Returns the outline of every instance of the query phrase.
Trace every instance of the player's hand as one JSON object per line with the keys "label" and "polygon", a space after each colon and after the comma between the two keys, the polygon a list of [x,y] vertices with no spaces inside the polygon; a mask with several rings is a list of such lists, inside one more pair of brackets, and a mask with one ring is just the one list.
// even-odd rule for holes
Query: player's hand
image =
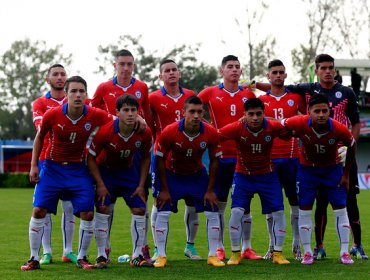
{"label": "player's hand", "polygon": [[247,121],[247,117],[245,116],[242,117],[238,119],[240,120],[237,121],[244,123],[248,122]]}
{"label": "player's hand", "polygon": [[110,198],[110,194],[107,189],[103,183],[96,185],[96,201],[101,202],[100,204],[103,206],[104,206],[105,200],[108,195]]}
{"label": "player's hand", "polygon": [[344,175],[341,177],[340,183],[339,181],[338,187],[340,187],[344,184],[348,193],[349,189],[349,177]]}
{"label": "player's hand", "polygon": [[136,119],[135,125],[134,129],[140,133],[146,132],[145,131],[147,127],[147,124],[144,118],[142,118],[139,114]]}
{"label": "player's hand", "polygon": [[145,189],[142,187],[137,187],[133,194],[132,193],[131,198],[135,196],[137,196],[142,199],[143,202],[146,203],[146,198]]}
{"label": "player's hand", "polygon": [[166,203],[170,203],[171,205],[171,199],[170,195],[168,191],[161,191],[158,196],[157,199],[157,205],[158,209],[162,209],[163,207]]}
{"label": "player's hand", "polygon": [[212,211],[214,211],[214,207],[218,207],[218,200],[216,194],[212,191],[208,191],[205,193],[204,200],[204,206],[206,206],[207,202],[210,204]]}
{"label": "player's hand", "polygon": [[340,160],[340,164],[341,162],[343,166],[345,165],[347,150],[347,146],[343,146],[338,149],[338,155]]}
{"label": "player's hand", "polygon": [[29,179],[31,183],[37,183],[39,180],[39,171],[38,166],[31,166],[31,167],[29,175]]}
{"label": "player's hand", "polygon": [[254,80],[241,80],[240,82],[242,87],[245,88],[247,88],[251,89],[256,88],[256,81]]}

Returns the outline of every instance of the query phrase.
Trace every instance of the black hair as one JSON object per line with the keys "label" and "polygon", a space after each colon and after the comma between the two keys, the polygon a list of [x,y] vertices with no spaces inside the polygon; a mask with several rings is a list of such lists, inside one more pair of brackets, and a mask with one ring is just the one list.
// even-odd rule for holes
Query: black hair
{"label": "black hair", "polygon": [[49,67],[47,71],[47,75],[49,75],[52,69],[55,68],[63,68],[64,70],[64,66],[60,64],[53,64],[53,65]]}
{"label": "black hair", "polygon": [[139,107],[139,103],[137,99],[137,98],[132,95],[128,94],[125,94],[117,98],[116,103],[116,109],[119,111],[123,106],[125,104],[127,105],[136,107],[137,110]]}
{"label": "black hair", "polygon": [[283,66],[285,67],[282,61],[278,59],[277,59],[270,61],[268,64],[268,69],[269,71],[272,67],[279,66]]}
{"label": "black hair", "polygon": [[86,92],[87,90],[87,84],[86,79],[85,81],[82,77],[78,76],[73,76],[71,77],[66,80],[64,88],[65,92],[68,92],[69,84],[73,82],[82,83],[85,87]]}
{"label": "black hair", "polygon": [[119,50],[115,55],[115,57],[116,59],[121,56],[129,56],[133,58],[134,58],[134,57],[131,52],[125,49],[121,49],[123,50]]}
{"label": "black hair", "polygon": [[244,104],[244,110],[247,111],[252,108],[261,108],[263,111],[265,107],[263,102],[258,98],[249,98]]}
{"label": "black hair", "polygon": [[238,57],[233,55],[229,55],[225,56],[222,60],[221,65],[221,67],[224,67],[228,61],[238,61],[239,63]]}
{"label": "black hair", "polygon": [[161,73],[162,71],[162,66],[165,64],[169,63],[173,63],[177,66],[176,62],[174,60],[170,59],[164,59],[166,60],[162,60],[160,63],[159,69]]}
{"label": "black hair", "polygon": [[189,104],[199,105],[203,105],[203,104],[200,98],[194,95],[195,96],[191,96],[187,98],[184,104],[184,110],[186,110]]}
{"label": "black hair", "polygon": [[307,107],[311,108],[313,105],[320,104],[327,104],[329,108],[329,101],[327,97],[325,95],[321,94],[313,94],[310,98],[309,102],[309,106]]}
{"label": "black hair", "polygon": [[315,66],[317,70],[319,68],[319,64],[323,62],[333,62],[334,64],[334,58],[331,56],[327,54],[320,54],[316,56],[315,61]]}

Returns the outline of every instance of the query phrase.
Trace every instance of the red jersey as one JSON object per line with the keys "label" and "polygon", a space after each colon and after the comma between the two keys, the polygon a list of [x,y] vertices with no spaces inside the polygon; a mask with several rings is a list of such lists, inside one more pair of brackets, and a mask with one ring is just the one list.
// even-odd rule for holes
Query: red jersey
{"label": "red jersey", "polygon": [[113,79],[103,83],[98,86],[91,102],[91,106],[99,108],[105,111],[114,116],[116,116],[116,102],[117,98],[125,94],[130,94],[134,96],[138,99],[139,105],[139,113],[144,119],[146,114],[148,114],[149,110],[148,92],[148,88],[146,84],[134,78],[131,79],[131,83],[128,87],[124,88],[117,84],[117,79],[116,75]]}
{"label": "red jersey", "polygon": [[151,151],[152,143],[152,134],[148,126],[143,133],[139,133],[134,130],[131,135],[127,137],[124,136],[119,133],[119,119],[117,119],[101,127],[94,138],[88,151],[94,156],[97,156],[97,165],[105,165],[107,168],[116,170],[125,169],[132,166],[134,154],[138,151],[144,156],[148,155]]}
{"label": "red jersey", "polygon": [[[33,121],[37,131],[39,131],[41,127],[41,123],[44,115],[46,111],[52,108],[65,104],[67,101],[67,99],[65,95],[62,99],[56,99],[52,97],[50,91],[49,91],[43,96],[38,98],[32,103]],[[44,139],[43,147],[39,158],[40,160],[44,160],[45,158],[45,153],[50,140],[49,135],[47,134]]]}
{"label": "red jersey", "polygon": [[[239,90],[237,92],[233,93],[228,92],[224,87],[223,82],[217,86],[210,87],[205,89],[198,94],[198,96],[204,104],[208,106],[209,111],[212,123],[213,126],[217,129],[224,127],[224,126],[237,121],[244,115],[244,103],[250,98],[256,98],[255,94],[249,90],[239,86]],[[237,155],[237,150],[236,145],[234,141],[230,140],[221,139],[221,143],[222,155],[223,158],[235,158]]]}
{"label": "red jersey", "polygon": [[307,115],[300,115],[282,121],[283,125],[292,130],[295,135],[301,139],[302,145],[300,161],[301,165],[316,166],[321,166],[319,167],[335,165],[339,163],[338,153],[337,152],[339,142],[342,142],[346,146],[350,147],[354,145],[355,141],[351,133],[346,126],[330,118],[329,119],[329,132],[322,134],[315,132],[312,126],[312,119]]}
{"label": "red jersey", "polygon": [[198,135],[191,137],[186,134],[184,130],[185,120],[184,118],[180,122],[176,122],[169,125],[164,129],[158,141],[158,148],[155,154],[166,159],[166,168],[177,174],[186,175],[193,174],[199,171],[203,168],[202,159],[202,155],[208,147],[209,158],[219,157],[222,153],[220,149],[219,138],[216,130],[209,124],[202,122],[201,123],[200,131]]}
{"label": "red jersey", "polygon": [[249,175],[256,175],[268,173],[273,171],[273,166],[271,160],[271,152],[273,141],[276,137],[282,137],[287,138],[292,135],[278,122],[270,120],[264,119],[263,129],[256,133],[251,132],[248,128],[247,124],[238,121],[230,124],[220,129],[219,132],[221,139],[225,138],[235,140],[237,145],[237,163],[235,172],[240,172]]}
{"label": "red jersey", "polygon": [[48,110],[44,116],[41,127],[40,134],[45,136],[48,132],[50,136],[50,142],[46,151],[46,159],[47,159],[59,162],[82,162],[85,158],[86,144],[92,131],[97,127],[106,124],[113,119],[104,111],[84,105],[83,115],[77,120],[72,120],[68,117],[67,112],[68,103],[64,104],[65,105]]}
{"label": "red jersey", "polygon": [[156,140],[158,138],[166,126],[176,121],[180,121],[182,117],[182,113],[186,99],[191,96],[195,95],[194,91],[180,87],[180,95],[177,97],[173,97],[168,94],[163,86],[162,88],[149,94],[149,100],[150,106],[153,116],[154,126],[155,124]]}
{"label": "red jersey", "polygon": [[[305,106],[302,98],[300,95],[291,93],[287,91],[281,96],[275,96],[268,91],[266,94],[259,97],[264,103],[265,107],[264,112],[266,117],[270,117],[279,120],[295,116],[299,113],[297,112],[305,113]],[[288,140],[284,140],[279,138],[275,138],[273,142],[272,155],[272,159],[281,158],[299,158],[299,147],[298,138],[293,137]]]}

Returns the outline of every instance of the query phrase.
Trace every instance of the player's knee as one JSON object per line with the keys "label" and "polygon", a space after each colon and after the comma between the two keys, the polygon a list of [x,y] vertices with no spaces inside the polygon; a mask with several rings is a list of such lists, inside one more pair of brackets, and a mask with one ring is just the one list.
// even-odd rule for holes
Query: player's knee
{"label": "player's knee", "polygon": [[108,210],[110,210],[109,206],[103,205],[101,206],[97,206],[96,209],[97,213],[105,214],[108,215],[110,211]]}
{"label": "player's knee", "polygon": [[146,208],[131,208],[131,212],[133,215],[144,216],[146,212]]}
{"label": "player's knee", "polygon": [[35,218],[40,219],[45,217],[47,213],[47,210],[44,208],[38,207],[34,207],[33,209],[32,216]]}
{"label": "player's knee", "polygon": [[87,212],[81,212],[80,215],[81,220],[90,221],[92,221],[94,217],[94,213],[91,211]]}

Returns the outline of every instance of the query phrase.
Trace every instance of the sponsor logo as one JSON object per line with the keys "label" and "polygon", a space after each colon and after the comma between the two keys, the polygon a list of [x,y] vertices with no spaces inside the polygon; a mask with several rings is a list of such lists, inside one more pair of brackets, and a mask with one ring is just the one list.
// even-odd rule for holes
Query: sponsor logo
{"label": "sponsor logo", "polygon": [[218,97],[217,95],[216,99],[217,99],[221,102],[223,101],[221,100],[225,97]]}

